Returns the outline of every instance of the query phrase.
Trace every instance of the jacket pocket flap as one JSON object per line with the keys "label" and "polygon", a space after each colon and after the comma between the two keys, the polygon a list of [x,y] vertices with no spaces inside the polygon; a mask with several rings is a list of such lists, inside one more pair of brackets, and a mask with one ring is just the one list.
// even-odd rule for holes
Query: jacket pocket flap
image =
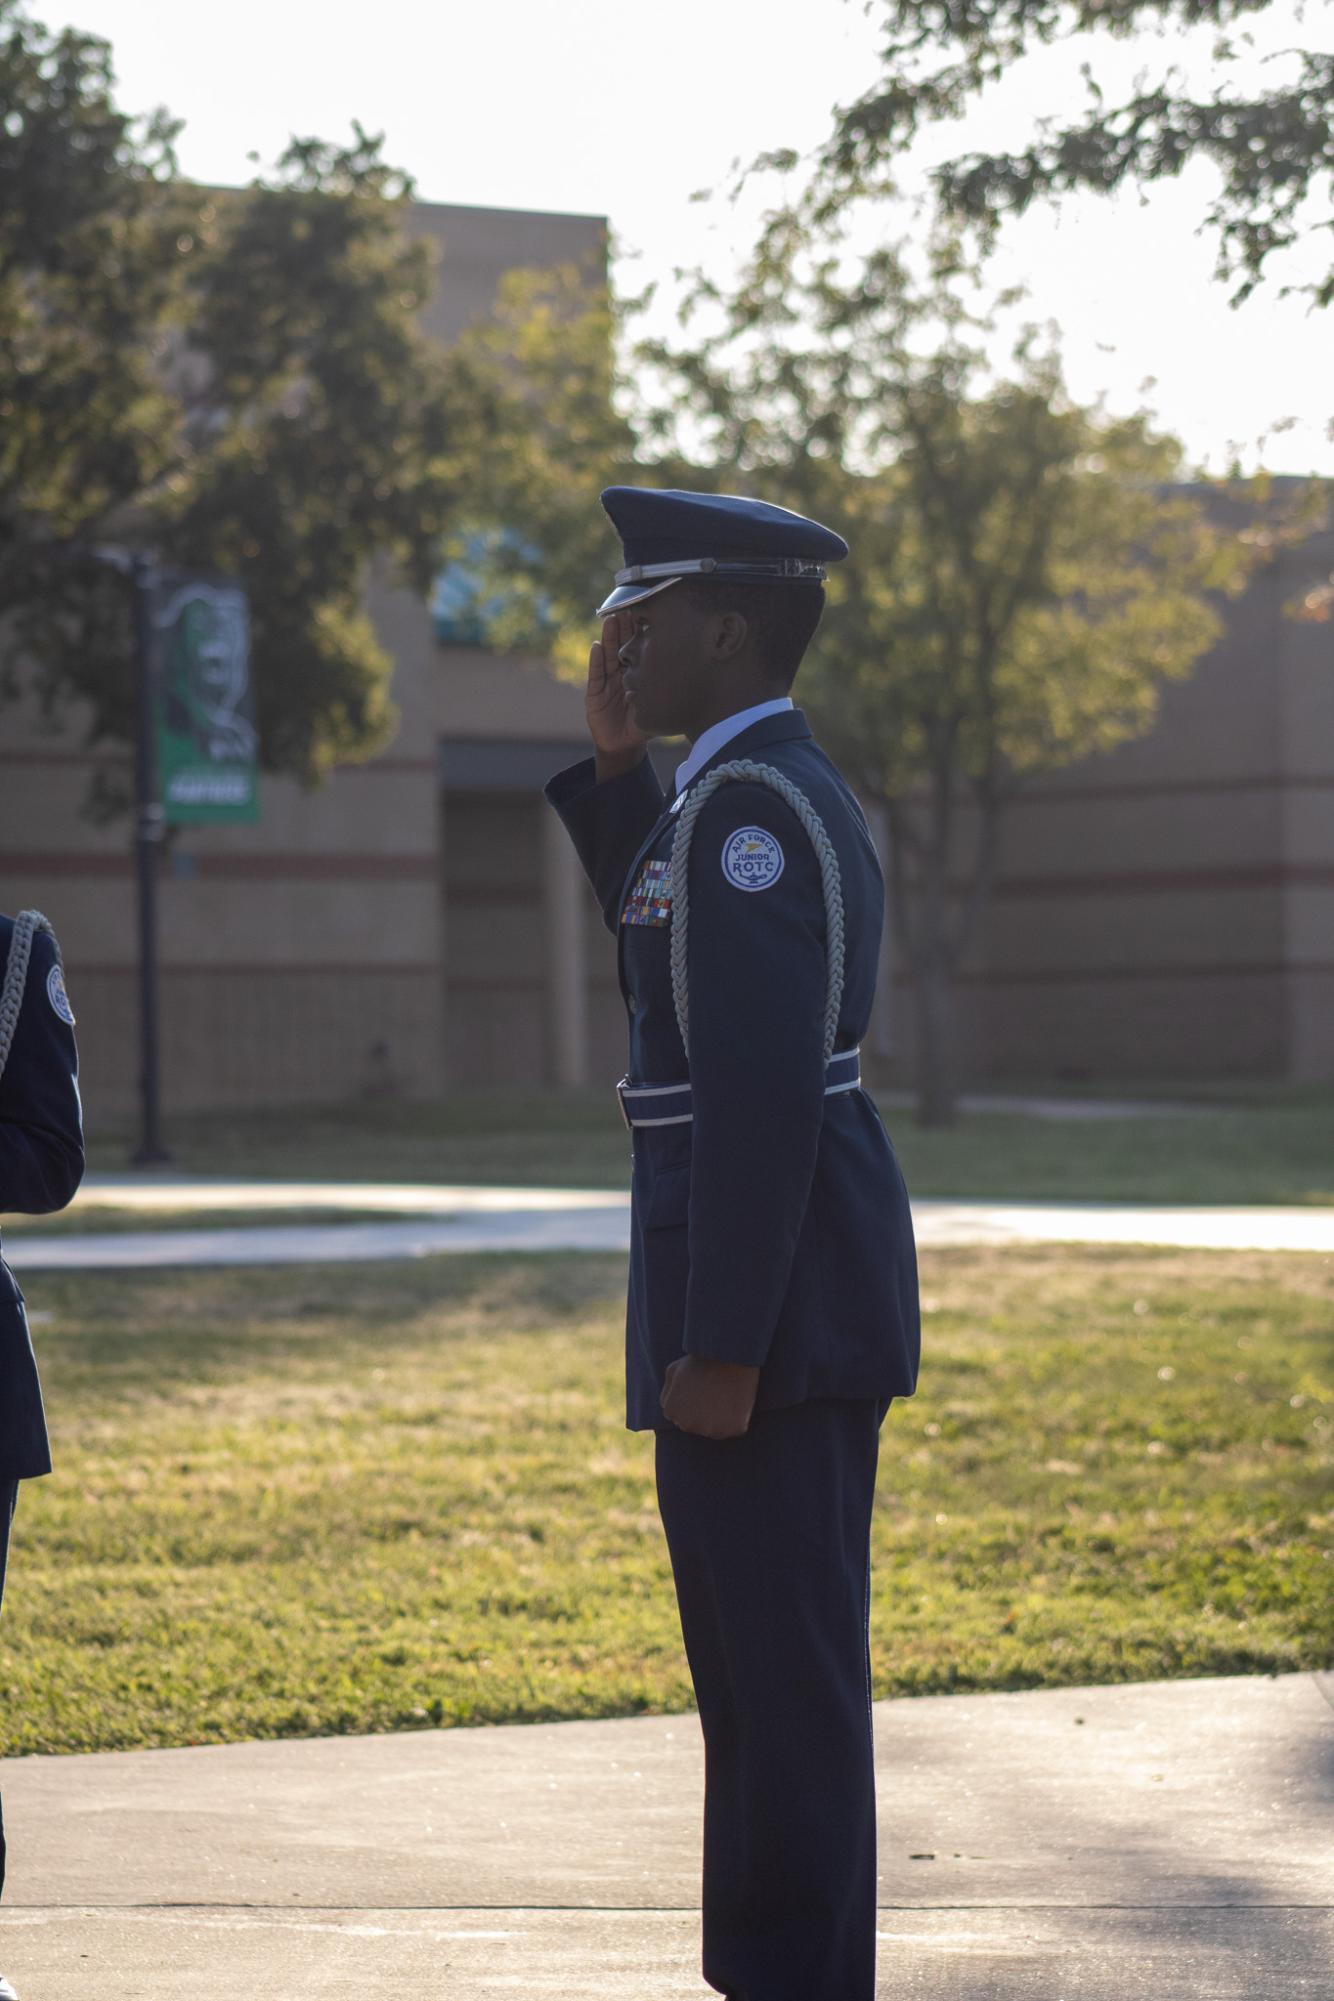
{"label": "jacket pocket flap", "polygon": [[664,1226],[684,1224],[688,1219],[691,1172],[688,1164],[682,1167],[663,1170],[655,1179],[648,1194],[643,1226],[648,1229]]}

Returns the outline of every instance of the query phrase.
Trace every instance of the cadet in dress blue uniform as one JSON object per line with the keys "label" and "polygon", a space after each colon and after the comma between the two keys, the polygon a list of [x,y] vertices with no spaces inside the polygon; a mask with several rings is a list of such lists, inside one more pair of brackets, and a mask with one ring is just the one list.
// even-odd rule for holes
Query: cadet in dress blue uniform
{"label": "cadet in dress blue uniform", "polygon": [[[906,1191],[885,1127],[860,1081],[858,1046],[870,1018],[884,910],[883,880],[863,813],[787,692],[823,605],[825,565],[848,554],[844,540],[819,524],[759,501],[665,490],[610,488],[601,497],[626,551],[590,661],[587,709],[595,756],[553,777],[545,791],[569,832],[618,944],[619,978],[629,1017],[630,1069],[618,1090],[633,1137],[632,1238],[626,1340],[628,1427],[655,1431],[657,1489],[706,1749],[703,1863],[703,1975],[733,2001],[873,2001],[876,1876],[869,1650],[869,1531],[880,1425],[893,1397],[914,1394],[920,1345],[914,1245]],[[664,796],[645,749],[655,734],[691,739],[673,797]]]}
{"label": "cadet in dress blue uniform", "polygon": [[[34,911],[17,921],[0,913],[0,1212],[48,1213],[65,1207],[78,1188],[85,1166],[74,1015],[66,992],[58,948],[47,921]],[[9,1535],[20,1480],[45,1475],[52,1467],[41,1390],[21,1291],[6,1261],[0,1254],[0,1600],[2,1604]],[[3,1822],[0,1818],[0,1890],[4,1883],[5,1853]],[[15,1991],[0,1974],[0,2001]]]}

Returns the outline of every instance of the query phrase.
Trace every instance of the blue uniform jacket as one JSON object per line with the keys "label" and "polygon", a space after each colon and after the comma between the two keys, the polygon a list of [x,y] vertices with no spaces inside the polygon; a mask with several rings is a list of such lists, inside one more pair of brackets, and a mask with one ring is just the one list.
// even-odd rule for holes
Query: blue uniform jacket
{"label": "blue uniform jacket", "polygon": [[[75,1032],[57,1008],[48,985],[57,962],[52,936],[41,930],[34,935],[22,1003],[6,1066],[0,1076],[0,1212],[43,1213],[59,1210],[71,1200],[82,1178],[85,1160]],[[0,1254],[0,1481],[40,1476],[52,1470],[41,1388],[21,1291],[6,1261]],[[0,983],[7,963],[14,925],[11,918],[0,914]]]}
{"label": "blue uniform jacket", "polygon": [[[670,972],[670,890],[663,880],[677,821],[649,762],[599,785],[589,758],[553,777],[545,793],[569,832],[617,942],[620,981],[629,1016],[631,1082],[649,1084],[692,1083],[692,1124],[634,1129],[631,1257],[627,1320],[627,1424],[630,1429],[671,1429],[658,1404],[667,1366],[685,1352],[760,1367],[757,1410],[828,1396],[907,1397],[915,1391],[920,1344],[915,1250],[906,1187],[881,1118],[864,1088],[826,1098],[822,1032],[826,992],[825,909],[815,848],[789,805],[760,783],[728,782],[706,803],[695,826],[689,864],[689,1049],[684,1049],[673,1005]],[[846,974],[835,1050],[854,1049],[868,1028],[884,917],[884,884],[866,822],[848,786],[796,710],[757,721],[729,742],[691,782],[698,786],[716,766],[744,757],[772,765],[807,794],[834,844],[841,870],[846,922]],[[763,890],[741,888],[723,862],[734,834],[754,827],[780,844],[782,872]]]}

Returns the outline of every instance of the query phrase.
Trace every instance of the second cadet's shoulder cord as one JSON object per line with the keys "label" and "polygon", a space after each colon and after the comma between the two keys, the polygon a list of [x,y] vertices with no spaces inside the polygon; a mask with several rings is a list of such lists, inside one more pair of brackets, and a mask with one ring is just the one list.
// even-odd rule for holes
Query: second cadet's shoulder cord
{"label": "second cadet's shoulder cord", "polygon": [[833,1054],[844,986],[845,964],[844,908],[839,864],[834,846],[818,813],[804,793],[774,766],[740,758],[717,768],[689,796],[679,815],[671,855],[672,912],[671,919],[671,973],[674,1005],[683,1045],[688,1050],[688,902],[687,875],[690,847],[695,825],[705,804],[722,785],[731,782],[757,783],[774,791],[789,806],[811,839],[819,866],[825,907],[828,979],[824,1023],[824,1058],[826,1065]]}
{"label": "second cadet's shoulder cord", "polygon": [[[23,997],[34,935],[39,930],[49,933],[55,943],[55,934],[49,921],[40,911],[29,909],[19,913],[14,922],[3,986],[0,990],[0,1074],[4,1069],[17,1026]],[[58,942],[55,947],[57,964],[60,960]]]}

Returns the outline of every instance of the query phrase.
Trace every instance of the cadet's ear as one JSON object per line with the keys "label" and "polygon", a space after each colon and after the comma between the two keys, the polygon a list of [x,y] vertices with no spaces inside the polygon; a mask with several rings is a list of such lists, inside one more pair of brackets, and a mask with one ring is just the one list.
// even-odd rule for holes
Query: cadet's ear
{"label": "cadet's ear", "polygon": [[717,663],[731,662],[744,650],[749,631],[748,620],[738,611],[725,611],[716,615],[714,622],[713,657]]}

